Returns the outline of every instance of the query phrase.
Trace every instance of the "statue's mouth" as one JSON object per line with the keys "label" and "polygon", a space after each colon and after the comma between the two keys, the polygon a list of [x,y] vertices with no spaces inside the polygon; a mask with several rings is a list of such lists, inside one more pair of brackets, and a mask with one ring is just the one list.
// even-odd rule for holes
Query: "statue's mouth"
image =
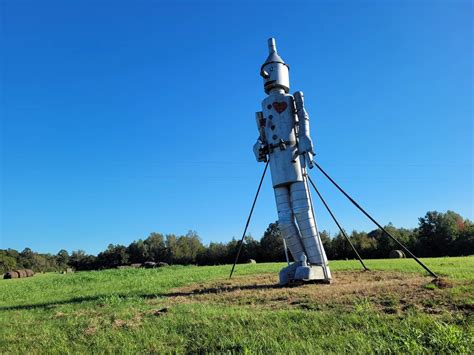
{"label": "statue's mouth", "polygon": [[276,80],[272,80],[267,82],[264,84],[265,89],[266,88],[273,85],[275,82],[276,84]]}

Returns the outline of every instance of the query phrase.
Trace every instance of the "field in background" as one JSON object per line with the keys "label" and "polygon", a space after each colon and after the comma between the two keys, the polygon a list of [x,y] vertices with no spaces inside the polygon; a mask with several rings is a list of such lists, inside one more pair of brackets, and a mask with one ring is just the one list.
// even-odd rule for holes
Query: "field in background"
{"label": "field in background", "polygon": [[334,279],[333,285],[313,284],[290,288],[275,287],[278,272],[284,263],[238,265],[233,280],[228,280],[230,266],[199,267],[191,266],[175,266],[157,269],[130,269],[95,271],[72,274],[39,274],[30,279],[0,280],[0,352],[22,353],[69,352],[238,352],[242,351],[291,353],[340,352],[473,352],[474,256],[467,257],[422,259],[444,279],[435,284],[412,259],[367,260],[371,272],[362,272],[357,261],[334,261],[330,264]]}

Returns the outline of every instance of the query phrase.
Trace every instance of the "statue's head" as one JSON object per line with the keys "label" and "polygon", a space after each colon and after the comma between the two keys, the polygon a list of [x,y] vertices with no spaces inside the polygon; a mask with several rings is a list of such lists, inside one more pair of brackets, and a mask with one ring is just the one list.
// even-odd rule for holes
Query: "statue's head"
{"label": "statue's head", "polygon": [[261,68],[260,73],[264,80],[264,89],[267,94],[273,89],[283,89],[287,94],[289,91],[289,67],[278,54],[277,52],[275,39],[271,37],[268,41],[269,54],[266,60],[263,64]]}

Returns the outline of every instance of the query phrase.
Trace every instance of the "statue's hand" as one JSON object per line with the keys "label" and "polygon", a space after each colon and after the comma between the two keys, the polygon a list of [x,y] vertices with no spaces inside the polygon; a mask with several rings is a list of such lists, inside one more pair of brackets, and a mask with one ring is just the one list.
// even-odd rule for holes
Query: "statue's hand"
{"label": "statue's hand", "polygon": [[313,154],[309,152],[306,153],[305,152],[303,156],[304,160],[304,165],[306,166],[310,169],[312,169],[314,165],[313,164]]}
{"label": "statue's hand", "polygon": [[314,155],[313,144],[312,139],[308,136],[304,136],[306,135],[299,137],[298,146],[298,150],[300,154],[309,153],[310,153],[313,155]]}
{"label": "statue's hand", "polygon": [[303,156],[303,160],[304,166],[306,166],[311,169],[313,168],[313,157],[315,154],[313,148],[313,144],[311,138],[308,136],[301,136],[300,138],[299,136],[298,149],[298,154]]}
{"label": "statue's hand", "polygon": [[259,138],[255,144],[254,143],[253,150],[254,154],[256,158],[257,162],[265,162],[266,160],[265,146],[264,145]]}

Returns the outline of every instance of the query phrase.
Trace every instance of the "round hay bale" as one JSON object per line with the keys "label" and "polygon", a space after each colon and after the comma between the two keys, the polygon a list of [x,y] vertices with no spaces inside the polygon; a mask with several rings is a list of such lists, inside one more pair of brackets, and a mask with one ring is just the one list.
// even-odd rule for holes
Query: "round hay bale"
{"label": "round hay bale", "polygon": [[158,262],[157,265],[157,267],[164,267],[169,266],[169,264],[165,262]]}
{"label": "round hay bale", "polygon": [[21,270],[13,270],[15,271],[19,274],[19,278],[26,278],[27,276],[26,271],[23,269],[19,269]]}
{"label": "round hay bale", "polygon": [[34,274],[33,270],[29,269],[25,269],[25,271],[27,275],[27,277],[31,277],[35,275]]}
{"label": "round hay bale", "polygon": [[406,257],[405,253],[401,250],[391,250],[389,254],[389,258],[404,258]]}
{"label": "round hay bale", "polygon": [[151,261],[146,261],[148,262],[144,262],[142,265],[142,267],[148,268],[152,268],[156,267],[156,263]]}
{"label": "round hay bale", "polygon": [[15,271],[9,271],[4,274],[4,279],[10,279],[19,278],[19,274]]}
{"label": "round hay bale", "polygon": [[247,260],[247,263],[250,264],[256,264],[257,263],[256,260],[252,259]]}

